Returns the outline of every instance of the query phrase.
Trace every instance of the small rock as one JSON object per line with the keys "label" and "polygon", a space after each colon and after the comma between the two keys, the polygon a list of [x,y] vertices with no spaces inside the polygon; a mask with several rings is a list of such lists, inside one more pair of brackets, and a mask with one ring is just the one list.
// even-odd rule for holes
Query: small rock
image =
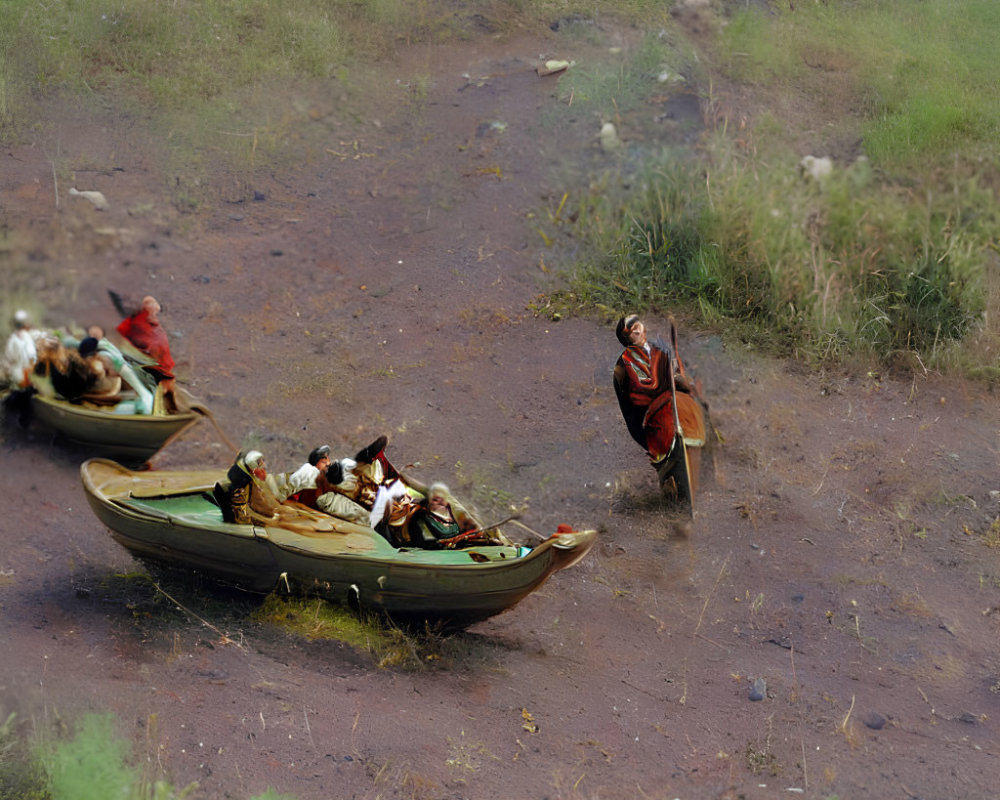
{"label": "small rock", "polygon": [[109,209],[109,204],[102,192],[86,190],[82,191],[78,190],[74,187],[71,187],[68,193],[72,196],[78,196],[90,202],[98,211],[103,211]]}
{"label": "small rock", "polygon": [[756,678],[751,686],[749,693],[749,699],[752,701],[762,701],[766,696],[766,682],[764,678]]}
{"label": "small rock", "polygon": [[622,144],[617,132],[615,125],[609,122],[603,124],[599,136],[602,149],[608,153],[612,153],[621,150]]}
{"label": "small rock", "polygon": [[806,155],[799,162],[800,170],[805,177],[810,178],[818,182],[822,181],[829,177],[833,171],[833,161],[828,157],[817,157],[810,155]]}
{"label": "small rock", "polygon": [[868,712],[863,719],[865,726],[873,730],[880,730],[884,727],[886,720],[883,716],[875,712]]}

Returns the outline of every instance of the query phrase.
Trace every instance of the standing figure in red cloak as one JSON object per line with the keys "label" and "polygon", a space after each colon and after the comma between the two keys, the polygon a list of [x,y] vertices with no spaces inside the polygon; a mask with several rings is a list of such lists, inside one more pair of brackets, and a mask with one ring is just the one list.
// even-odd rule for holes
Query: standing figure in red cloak
{"label": "standing figure in red cloak", "polygon": [[162,409],[171,414],[178,410],[175,388],[174,370],[175,362],[171,354],[167,335],[159,320],[160,304],[153,296],[144,297],[138,310],[133,313],[127,312],[121,297],[113,291],[109,291],[111,298],[119,312],[125,317],[117,327],[117,331],[128,341],[143,353],[156,361],[155,370],[159,375],[158,393],[162,400]]}
{"label": "standing figure in red cloak", "polygon": [[170,352],[167,335],[159,320],[160,305],[154,297],[146,296],[142,301],[141,308],[136,312],[122,321],[117,327],[119,333],[141,351],[157,361],[160,371],[167,377],[172,377],[175,364]]}
{"label": "standing figure in red cloak", "polygon": [[701,448],[705,445],[705,410],[697,387],[689,382],[682,363],[667,345],[649,343],[644,325],[635,314],[621,318],[616,329],[616,336],[625,349],[618,358],[614,371],[614,387],[627,428],[633,439],[645,449],[658,476],[661,488],[665,495],[689,500],[696,487]]}

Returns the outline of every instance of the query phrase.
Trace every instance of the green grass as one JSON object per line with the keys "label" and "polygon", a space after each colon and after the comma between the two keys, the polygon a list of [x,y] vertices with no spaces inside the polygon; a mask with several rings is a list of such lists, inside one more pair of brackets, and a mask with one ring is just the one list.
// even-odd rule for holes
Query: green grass
{"label": "green grass", "polygon": [[839,2],[795,4],[794,10],[782,5],[766,16],[753,10],[736,16],[723,35],[720,67],[740,80],[808,93],[821,84],[823,71],[839,70],[853,87],[866,112],[863,127],[866,152],[875,165],[920,169],[942,158],[950,159],[957,149],[975,157],[985,155],[995,158],[993,145],[1000,130],[1000,95],[994,90],[1000,80],[1000,62],[995,56],[996,35],[1000,28],[1000,6],[990,0],[935,1],[914,3],[903,0],[843,0]]}
{"label": "green grass", "polygon": [[[701,78],[708,125],[699,154],[650,153],[628,174],[607,170],[592,177],[587,188],[572,189],[541,231],[549,242],[564,234],[587,247],[575,265],[572,290],[558,298],[557,307],[592,307],[612,318],[627,310],[684,306],[730,334],[809,361],[866,360],[910,370],[950,369],[995,382],[1000,376],[995,354],[1000,340],[995,322],[1000,310],[995,233],[1000,222],[995,194],[1000,174],[993,146],[1000,122],[1000,64],[989,45],[1000,33],[1000,15],[995,4],[976,0],[958,2],[796,4],[796,11],[738,13],[704,61],[704,74],[754,85],[765,110],[744,126],[715,91],[716,77]],[[804,179],[797,162],[812,147],[851,133],[863,142],[864,159],[839,158],[831,177],[821,182]],[[792,99],[796,113],[782,103],[768,104],[768,98]],[[608,67],[606,84],[616,73]]]}
{"label": "green grass", "polygon": [[[57,732],[29,728],[29,724],[18,724],[17,715],[11,712],[0,729],[0,795],[6,800],[139,800],[181,800],[198,791],[197,781],[179,790],[135,759],[130,744],[115,733],[116,719],[110,713],[90,713],[84,715],[72,725]],[[292,796],[282,795],[271,788],[249,800],[295,800]]]}
{"label": "green grass", "polygon": [[378,668],[411,671],[425,670],[430,666],[445,667],[482,658],[481,649],[462,633],[447,633],[433,625],[427,624],[421,629],[413,627],[403,628],[377,615],[359,615],[347,608],[332,604],[322,599],[281,596],[271,594],[251,616],[255,621],[282,629],[309,640],[330,640],[342,642],[358,652],[370,656]]}
{"label": "green grass", "polygon": [[640,105],[653,88],[663,89],[657,84],[656,77],[667,68],[675,74],[691,70],[690,56],[686,50],[679,49],[672,39],[660,36],[656,31],[645,34],[640,45],[633,51],[623,50],[619,53],[609,54],[604,62],[574,64],[559,82],[559,97],[561,102],[585,109],[605,121],[615,120],[621,113],[631,111]]}

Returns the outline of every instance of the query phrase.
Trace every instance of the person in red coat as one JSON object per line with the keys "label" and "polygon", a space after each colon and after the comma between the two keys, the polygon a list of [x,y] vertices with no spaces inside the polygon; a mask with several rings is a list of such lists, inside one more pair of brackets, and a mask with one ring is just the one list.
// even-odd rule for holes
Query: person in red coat
{"label": "person in red coat", "polygon": [[616,330],[617,339],[625,348],[617,360],[614,371],[614,387],[628,432],[637,443],[645,449],[666,493],[676,493],[676,486],[668,486],[668,479],[682,455],[677,445],[681,435],[689,448],[701,448],[705,443],[704,406],[696,396],[697,390],[688,381],[682,365],[667,346],[648,342],[645,326],[636,315],[628,315],[619,321]]}
{"label": "person in red coat", "polygon": [[141,351],[156,360],[159,368],[166,378],[172,378],[175,364],[170,351],[167,335],[159,320],[160,305],[154,297],[146,296],[142,301],[141,309],[122,321],[117,327],[119,333]]}

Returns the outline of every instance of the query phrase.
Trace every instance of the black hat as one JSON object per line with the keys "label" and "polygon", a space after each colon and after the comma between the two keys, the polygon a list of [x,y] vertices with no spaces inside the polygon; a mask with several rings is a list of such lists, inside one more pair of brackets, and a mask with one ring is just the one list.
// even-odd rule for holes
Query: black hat
{"label": "black hat", "polygon": [[359,463],[369,464],[374,462],[375,458],[387,447],[387,437],[383,435],[361,450],[354,456],[354,460]]}
{"label": "black hat", "polygon": [[638,314],[629,314],[620,319],[616,327],[616,337],[623,346],[627,347],[631,345],[630,334],[631,330],[639,320]]}
{"label": "black hat", "polygon": [[340,461],[333,461],[328,468],[326,472],[326,480],[333,486],[337,486],[343,481],[344,475],[343,466]]}
{"label": "black hat", "polygon": [[94,337],[86,337],[78,344],[78,351],[81,356],[87,356],[97,351],[98,347],[98,340]]}
{"label": "black hat", "polygon": [[311,451],[308,457],[309,464],[316,466],[321,459],[329,456],[331,452],[331,448],[326,445],[322,445]]}

